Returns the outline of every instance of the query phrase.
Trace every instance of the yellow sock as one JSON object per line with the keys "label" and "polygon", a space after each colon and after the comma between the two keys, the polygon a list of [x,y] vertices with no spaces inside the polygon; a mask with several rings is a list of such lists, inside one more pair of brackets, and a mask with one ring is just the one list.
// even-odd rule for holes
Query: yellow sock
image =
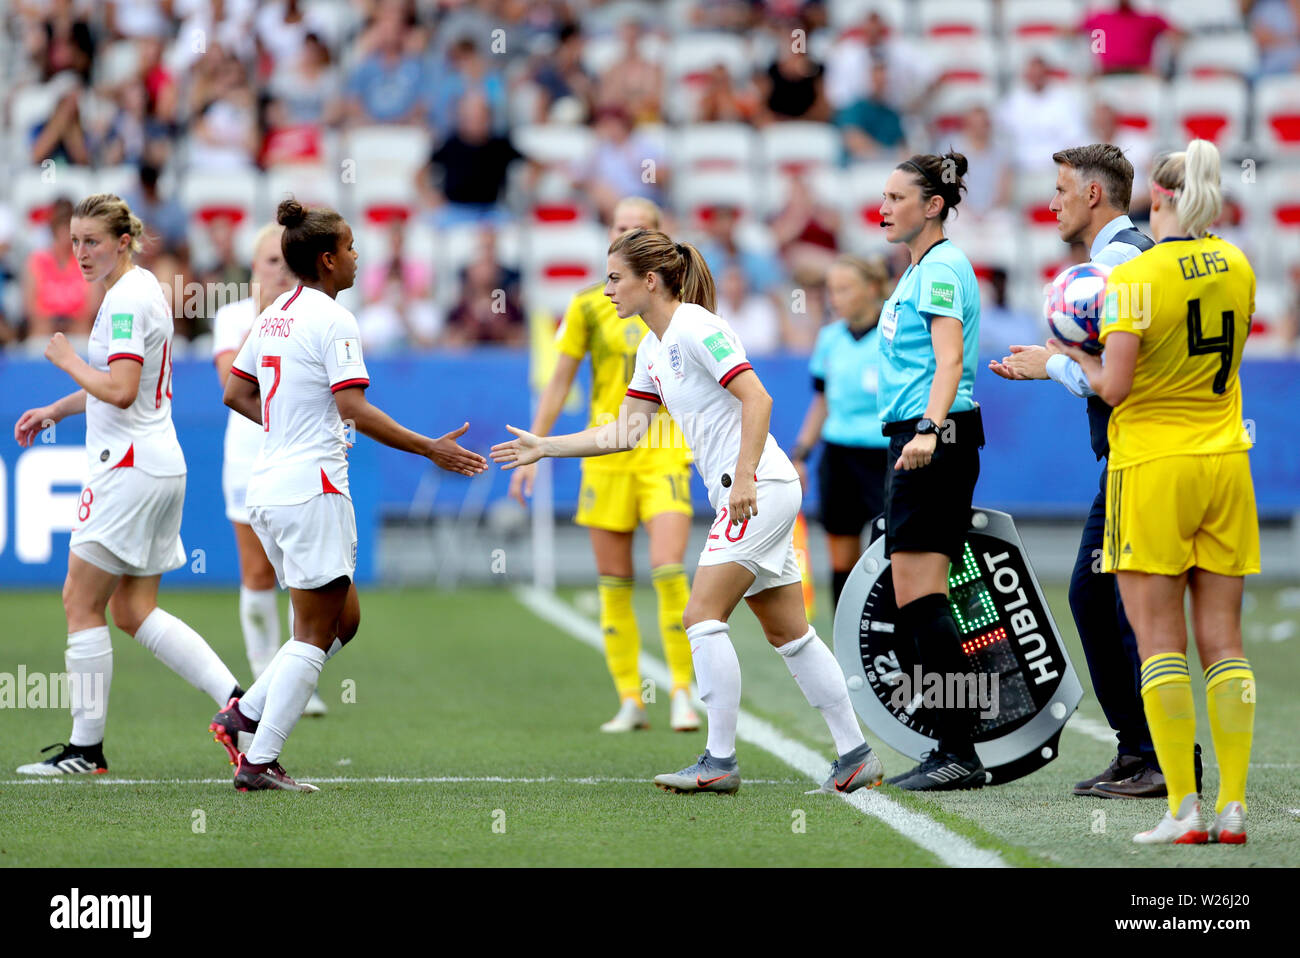
{"label": "yellow sock", "polygon": [[620,698],[641,698],[640,677],[638,664],[640,639],[633,604],[635,579],[601,575],[597,583],[600,602],[600,622],[605,645],[606,660]]}
{"label": "yellow sock", "polygon": [[1226,658],[1210,665],[1205,671],[1208,714],[1220,775],[1216,814],[1234,800],[1245,806],[1245,789],[1251,751],[1256,689],[1252,668],[1245,658]]}
{"label": "yellow sock", "polygon": [[661,565],[652,571],[652,579],[658,600],[658,616],[666,660],[670,670],[674,691],[681,688],[688,688],[692,679],[692,662],[690,644],[682,624],[683,616],[689,597],[689,585],[682,563]]}
{"label": "yellow sock", "polygon": [[1194,764],[1195,714],[1186,655],[1182,653],[1161,653],[1146,659],[1141,666],[1141,691],[1145,713],[1159,764],[1166,780],[1169,809],[1176,816],[1183,798],[1196,792]]}

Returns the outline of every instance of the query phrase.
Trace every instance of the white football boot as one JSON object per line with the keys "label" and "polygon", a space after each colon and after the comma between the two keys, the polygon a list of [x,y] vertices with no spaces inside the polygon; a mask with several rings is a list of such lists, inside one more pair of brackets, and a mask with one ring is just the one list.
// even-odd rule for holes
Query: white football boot
{"label": "white football boot", "polygon": [[1208,841],[1212,843],[1237,844],[1245,844],[1247,840],[1245,826],[1245,810],[1242,803],[1234,801],[1229,803],[1224,810],[1216,815],[1208,830]]}
{"label": "white football boot", "polygon": [[649,725],[645,710],[635,698],[626,698],[622,702],[618,713],[610,720],[601,725],[601,732],[618,733],[628,732],[639,729],[649,729]]}
{"label": "white football boot", "polygon": [[671,701],[671,713],[670,726],[673,731],[684,732],[698,731],[700,727],[700,719],[691,704],[689,691],[685,689],[679,689],[673,693]]}
{"label": "white football boot", "polygon": [[1205,844],[1208,839],[1208,834],[1203,825],[1199,800],[1197,794],[1191,793],[1184,798],[1176,816],[1167,811],[1159,823],[1154,829],[1135,835],[1133,841],[1142,844]]}
{"label": "white football boot", "polygon": [[315,717],[324,716],[328,711],[325,702],[321,697],[318,691],[313,691],[310,698],[304,709],[303,714],[306,716],[311,716]]}

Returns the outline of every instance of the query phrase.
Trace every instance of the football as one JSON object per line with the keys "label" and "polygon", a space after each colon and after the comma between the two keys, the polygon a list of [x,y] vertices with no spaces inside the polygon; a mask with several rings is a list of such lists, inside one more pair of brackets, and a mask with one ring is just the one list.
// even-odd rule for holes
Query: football
{"label": "football", "polygon": [[1109,267],[1093,263],[1084,263],[1070,266],[1057,275],[1048,287],[1044,307],[1044,314],[1054,335],[1066,344],[1080,347],[1091,353],[1098,354],[1102,348],[1098,338],[1101,315],[1109,272]]}

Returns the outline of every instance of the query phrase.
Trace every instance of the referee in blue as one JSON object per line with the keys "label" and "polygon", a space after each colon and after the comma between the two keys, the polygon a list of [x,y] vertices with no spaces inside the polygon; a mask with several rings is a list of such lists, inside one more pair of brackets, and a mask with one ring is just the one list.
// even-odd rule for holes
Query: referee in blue
{"label": "referee in blue", "polygon": [[821,516],[830,551],[834,609],[849,575],[861,555],[861,535],[868,524],[883,512],[888,439],[880,434],[877,400],[880,348],[879,321],[890,277],[884,262],[844,254],[835,260],[827,272],[827,287],[831,308],[841,319],[822,328],[818,336],[809,364],[815,396],[810,404],[790,457],[807,489],[807,459],[820,442],[824,440],[818,470]]}
{"label": "referee in blue", "polygon": [[[980,411],[972,396],[978,356],[980,301],[977,279],[967,257],[944,237],[943,223],[960,201],[968,160],[952,152],[942,155],[915,155],[898,165],[886,181],[880,213],[886,240],[906,245],[912,259],[882,311],[878,398],[883,435],[890,437],[885,495],[885,550],[890,559],[898,612],[896,631],[913,638],[922,671],[927,674],[969,674],[974,666],[964,653],[948,599],[948,566],[962,557],[984,438]],[[937,749],[928,752],[916,768],[887,782],[905,790],[919,791],[979,788],[987,776],[972,744],[977,718],[974,703],[947,702],[933,712],[939,733]]]}
{"label": "referee in blue", "polygon": [[[1069,589],[1070,606],[1086,657],[1095,695],[1117,737],[1117,755],[1103,772],[1073,785],[1073,794],[1110,798],[1165,798],[1167,789],[1153,748],[1140,693],[1140,664],[1135,635],[1124,610],[1114,575],[1101,572],[1107,469],[1102,469],[1098,491],[1085,523]],[[1059,151],[1052,156],[1059,170],[1051,209],[1057,214],[1058,230],[1063,242],[1087,244],[1091,262],[1112,268],[1153,247],[1153,240],[1136,229],[1128,216],[1134,170],[1117,145],[1095,144]],[[1043,346],[1013,345],[1009,356],[990,364],[990,369],[1008,380],[1053,379],[1076,396],[1086,399],[1092,449],[1099,461],[1109,456],[1107,429],[1112,408],[1094,394],[1078,362]],[[1198,792],[1202,776],[1199,745],[1195,753]]]}

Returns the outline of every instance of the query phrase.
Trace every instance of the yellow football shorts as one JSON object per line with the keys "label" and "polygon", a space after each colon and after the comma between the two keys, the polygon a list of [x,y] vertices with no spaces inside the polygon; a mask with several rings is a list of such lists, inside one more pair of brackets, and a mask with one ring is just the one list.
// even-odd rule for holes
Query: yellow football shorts
{"label": "yellow football shorts", "polygon": [[1247,451],[1229,453],[1169,456],[1111,471],[1108,478],[1104,548],[1104,572],[1129,571],[1176,576],[1194,567],[1225,576],[1240,576],[1260,572],[1260,543],[1254,492]]}
{"label": "yellow football shorts", "polygon": [[584,470],[575,522],[580,525],[618,532],[631,532],[642,522],[663,513],[677,513],[693,515],[690,493],[690,467],[664,472],[638,473],[623,471]]}

